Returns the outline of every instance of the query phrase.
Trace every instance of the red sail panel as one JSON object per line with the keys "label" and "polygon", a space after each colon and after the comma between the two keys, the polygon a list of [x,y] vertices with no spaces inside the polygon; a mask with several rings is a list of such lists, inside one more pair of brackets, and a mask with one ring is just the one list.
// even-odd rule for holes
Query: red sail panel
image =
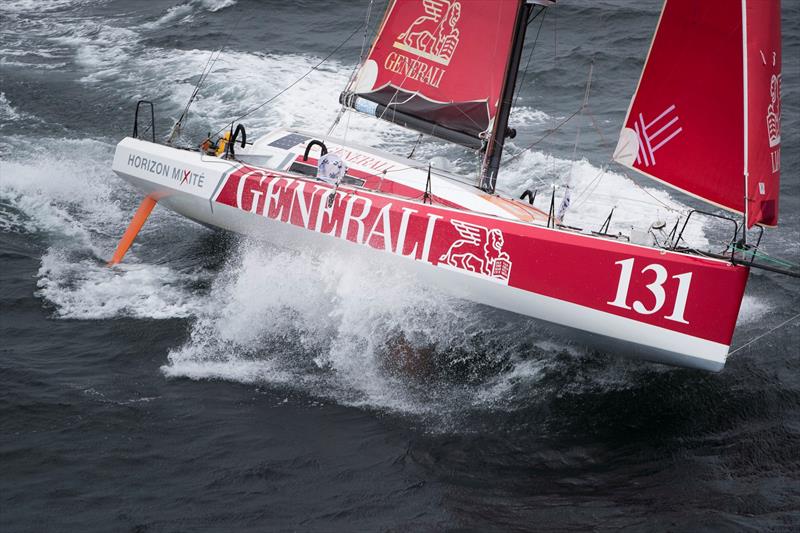
{"label": "red sail panel", "polygon": [[747,60],[748,148],[748,227],[758,223],[770,226],[777,226],[780,166],[781,66],[780,0],[747,0],[745,13],[746,23]]}
{"label": "red sail panel", "polygon": [[700,2],[685,0],[666,0],[652,45],[615,152],[616,161],[713,204],[741,213],[747,212],[747,227],[756,224],[777,225],[778,216],[780,153],[780,87],[781,83],[780,0],[707,0]]}
{"label": "red sail panel", "polygon": [[655,35],[614,156],[617,161],[658,180],[724,208],[741,212],[744,207],[744,85],[743,80],[741,4],[728,0],[666,0]]}
{"label": "red sail panel", "polygon": [[359,97],[381,105],[432,124],[476,137],[489,129],[496,114],[513,40],[513,33],[521,0],[392,0],[368,57],[358,74],[352,91]]}

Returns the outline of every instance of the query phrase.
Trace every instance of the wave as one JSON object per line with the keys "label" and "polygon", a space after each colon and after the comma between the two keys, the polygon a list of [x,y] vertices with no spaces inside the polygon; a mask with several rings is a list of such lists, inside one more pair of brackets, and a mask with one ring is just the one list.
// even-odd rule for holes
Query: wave
{"label": "wave", "polygon": [[58,318],[87,320],[110,319],[124,317],[162,319],[193,317],[201,303],[202,295],[196,293],[196,284],[204,275],[177,271],[167,266],[148,264],[127,263],[111,269],[101,261],[76,255],[73,250],[66,250],[54,245],[43,255],[38,273],[36,296],[41,297],[54,307],[54,315]]}
{"label": "wave", "polygon": [[236,4],[238,0],[190,0],[187,2],[176,5],[170,8],[159,18],[155,21],[142,26],[147,29],[159,28],[167,25],[184,24],[191,22],[194,18],[195,14],[201,11],[206,11],[211,13],[215,13],[232,6]]}
{"label": "wave", "polygon": [[[6,231],[39,235],[46,245],[38,275],[38,295],[54,308],[55,317],[75,319],[98,319],[122,316],[169,318],[191,316],[202,294],[197,289],[198,282],[207,279],[208,273],[195,265],[180,269],[140,261],[135,246],[125,264],[113,269],[105,266],[135,207],[137,194],[109,170],[114,145],[100,141],[88,139],[44,138],[32,147],[20,136],[10,139],[16,146],[10,153],[24,154],[26,158],[0,162],[0,226]],[[195,226],[165,210],[157,210],[142,233],[142,239],[164,227]]]}
{"label": "wave", "polygon": [[5,0],[0,7],[0,12],[5,12],[15,14],[48,13],[73,8],[84,5],[91,5],[108,0]]}
{"label": "wave", "polygon": [[11,104],[4,93],[0,91],[0,127],[2,127],[5,123],[19,120],[25,118],[26,114],[20,112],[14,107]]}
{"label": "wave", "polygon": [[[346,404],[424,415],[461,412],[497,400],[482,384],[510,371],[519,379],[536,378],[535,365],[547,366],[540,358],[537,363],[515,360],[528,340],[521,340],[520,329],[530,333],[538,329],[529,321],[451,298],[375,259],[355,258],[333,252],[323,254],[289,252],[245,240],[214,281],[214,285],[191,330],[189,341],[169,353],[169,363],[162,368],[166,376],[284,385]],[[482,397],[474,393],[484,389]]]}
{"label": "wave", "polygon": [[[247,383],[271,383],[347,404],[420,415],[453,424],[472,410],[519,408],[548,391],[554,378],[612,388],[627,387],[632,375],[669,370],[614,359],[562,339],[543,326],[526,319],[448,297],[374,260],[355,259],[336,254],[294,253],[245,240],[236,243],[219,272],[196,258],[174,263],[163,257],[177,239],[175,231],[194,236],[208,231],[162,209],[156,209],[124,264],[112,270],[104,266],[136,206],[137,194],[109,171],[114,142],[52,138],[42,140],[22,158],[1,161],[0,228],[45,235],[47,245],[38,274],[38,293],[59,319],[109,319],[118,317],[190,319],[188,340],[170,352],[162,373],[171,378],[222,379]],[[185,105],[210,54],[208,50],[172,50],[143,44],[142,27],[123,28],[68,20],[51,41],[72,52],[84,84],[123,100],[153,97],[159,117],[176,117]],[[640,185],[624,174],[606,170],[587,160],[574,161],[541,151],[527,151],[502,168],[501,185],[514,196],[528,188],[538,188],[537,205],[546,209],[553,184],[559,200],[567,183],[573,184],[573,205],[566,222],[595,229],[616,205],[611,231],[622,231],[660,219],[671,223],[676,212],[687,209],[666,191]],[[278,93],[319,62],[319,58],[298,54],[259,54],[225,51],[191,110],[186,136],[214,131]],[[285,125],[324,133],[333,124],[338,108],[338,94],[352,70],[352,63],[330,60],[283,96],[244,119],[251,137]],[[364,116],[347,113],[333,133],[342,138],[406,155],[418,135]],[[467,175],[474,175],[476,160],[471,152],[425,138],[416,151],[419,158],[447,157]],[[547,126],[552,116],[531,106],[515,110],[515,120],[529,136]],[[192,10],[219,11],[235,3],[189,1],[173,7],[173,21],[192,16]],[[766,303],[748,297],[743,305],[741,321],[757,319]],[[692,242],[706,243],[705,228],[699,224],[690,235]],[[2,95],[0,113],[19,113]],[[26,146],[23,137],[4,141]],[[508,144],[511,154],[525,144]]]}

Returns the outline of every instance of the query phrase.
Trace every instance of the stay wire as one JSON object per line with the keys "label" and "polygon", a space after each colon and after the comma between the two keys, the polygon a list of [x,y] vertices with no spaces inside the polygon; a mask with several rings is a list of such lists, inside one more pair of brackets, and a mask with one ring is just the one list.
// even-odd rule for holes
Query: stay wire
{"label": "stay wire", "polygon": [[[523,70],[521,79],[517,87],[517,91],[512,106],[512,108],[516,107],[516,103],[519,98],[521,90],[524,84],[525,78],[528,71],[531,59],[536,47],[546,14],[546,11],[540,11],[540,13],[543,13],[540,22],[537,32],[526,62],[525,69]],[[539,15],[537,14],[534,18],[535,18]]]}
{"label": "stay wire", "polygon": [[[354,29],[341,43],[324,58],[297,79],[264,102],[229,122],[230,126],[251,115],[276,99],[286,92],[319,68],[323,64],[335,54],[362,28],[363,23]],[[212,136],[217,135],[229,127],[226,123],[226,126],[215,132]]]}
{"label": "stay wire", "polygon": [[[365,55],[369,34],[369,27],[374,0],[370,0],[367,10],[364,25],[364,35],[363,37],[361,51],[359,55],[359,59],[353,67],[349,76],[348,81],[345,87],[345,91],[349,92],[355,78],[358,70],[364,64]],[[346,106],[342,103],[332,123],[327,132],[327,135],[331,135],[339,123],[343,115],[347,110]],[[345,138],[347,133],[345,130]]]}
{"label": "stay wire", "polygon": [[169,137],[168,142],[172,142],[180,135],[181,127],[188,114],[192,104],[199,94],[200,88],[212,71],[214,66],[222,53],[222,47],[218,50],[211,52],[204,66],[200,76],[187,103],[178,119],[173,126]]}
{"label": "stay wire", "polygon": [[[189,110],[192,104],[197,97],[202,86],[212,72],[216,63],[229,42],[226,41],[216,52],[212,50],[201,72],[201,74],[185,107],[179,118],[174,125],[170,134],[170,141],[180,134],[180,130],[183,122],[188,115]],[[246,12],[242,12],[233,27],[232,33],[235,33],[244,17]]]}
{"label": "stay wire", "polygon": [[768,331],[752,339],[743,345],[737,348],[733,351],[728,353],[728,357],[747,347],[755,342],[779,329],[790,323],[800,317],[800,312],[785,321],[774,327]]}
{"label": "stay wire", "polygon": [[[522,74],[522,77],[518,85],[511,108],[514,108],[519,97],[529,65],[531,59],[536,47],[546,14],[545,8],[541,8],[543,9],[531,19],[530,23],[541,14],[542,14],[539,26],[537,30],[537,33],[528,56],[525,69]],[[500,144],[496,137],[490,139],[495,145]],[[508,150],[508,146],[506,144],[502,150]],[[463,115],[468,116],[457,107],[456,107]],[[509,161],[513,160],[517,156],[513,156]],[[470,120],[474,121],[470,116]]]}
{"label": "stay wire", "polygon": [[525,152],[529,150],[537,145],[545,139],[551,135],[556,132],[564,125],[581,112],[583,108],[581,107],[565,119],[553,129],[542,136],[538,139],[509,158],[506,163],[510,162],[517,158]]}

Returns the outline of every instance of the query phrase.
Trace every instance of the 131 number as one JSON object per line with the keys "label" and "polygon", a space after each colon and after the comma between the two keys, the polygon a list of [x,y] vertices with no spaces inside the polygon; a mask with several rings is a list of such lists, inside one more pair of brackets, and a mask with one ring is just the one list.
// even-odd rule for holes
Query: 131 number
{"label": "131 number", "polygon": [[[610,305],[625,309],[632,309],[639,314],[648,315],[656,313],[662,309],[666,300],[666,294],[663,286],[669,276],[666,268],[659,264],[650,264],[641,269],[641,275],[652,271],[655,275],[655,279],[645,286],[654,297],[654,304],[649,308],[639,300],[633,302],[632,307],[628,303],[628,294],[634,267],[634,258],[615,262],[622,267],[615,299],[606,303]],[[683,318],[692,276],[691,272],[673,275],[672,278],[677,279],[679,283],[672,313],[663,318],[686,324],[690,323]]]}

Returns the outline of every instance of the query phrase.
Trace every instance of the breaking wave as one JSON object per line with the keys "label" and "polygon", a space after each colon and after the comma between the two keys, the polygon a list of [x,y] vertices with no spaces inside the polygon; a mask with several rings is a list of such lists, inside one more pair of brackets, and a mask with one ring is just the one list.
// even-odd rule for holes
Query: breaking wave
{"label": "breaking wave", "polygon": [[[110,171],[114,140],[45,138],[24,156],[1,161],[0,226],[6,231],[37,234],[46,242],[38,277],[38,294],[60,319],[105,319],[118,317],[191,319],[189,340],[171,351],[161,371],[170,378],[217,379],[285,386],[344,403],[447,419],[457,425],[458,415],[474,410],[521,406],[548,388],[555,375],[570,383],[593,382],[592,386],[625,387],[631,374],[670,370],[609,358],[551,334],[548,328],[516,316],[450,298],[379,262],[332,254],[294,253],[245,240],[236,242],[221,268],[207,265],[193,243],[209,232],[163,209],[156,209],[122,266],[109,270],[105,265],[136,206],[137,194]],[[206,50],[170,50],[141,44],[146,25],[131,29],[67,19],[50,21],[41,31],[53,31],[53,59],[70,53],[82,82],[98,90],[156,99],[159,116],[178,117],[210,55]],[[601,224],[612,207],[617,207],[610,230],[627,232],[638,224],[674,220],[675,213],[687,209],[666,191],[637,185],[631,178],[584,160],[573,161],[540,151],[527,151],[503,168],[502,186],[511,194],[537,188],[537,206],[547,209],[553,184],[560,200],[565,182],[573,184],[573,206],[565,221],[594,229]],[[261,54],[227,51],[221,56],[190,114],[186,135],[205,135],[276,94],[320,60],[312,56]],[[330,61],[272,104],[245,120],[252,137],[283,125],[325,132],[336,117],[338,92],[351,73],[352,64]],[[343,118],[333,134],[405,155],[416,142],[416,134],[354,113]],[[424,138],[415,152],[420,159],[443,156],[468,175],[474,174],[476,158],[468,151]],[[197,10],[218,11],[236,4],[232,1],[191,0],[175,6],[150,26],[188,21]],[[542,110],[521,106],[514,115],[521,128],[539,132],[553,118]],[[765,302],[746,297],[740,320],[754,320],[769,308]],[[0,93],[0,119],[19,121],[20,112]],[[190,256],[179,261],[164,250],[182,243]],[[690,229],[692,242],[706,242],[703,225]],[[31,1],[5,4],[19,10],[31,8]],[[68,3],[52,1],[44,7],[55,10]],[[24,137],[2,142],[24,147]],[[582,369],[587,355],[600,362]],[[512,154],[522,147],[510,145]]]}
{"label": "breaking wave", "polygon": [[[135,207],[137,194],[109,170],[114,146],[105,142],[88,139],[45,138],[35,146],[30,146],[20,137],[10,139],[11,144],[26,148],[10,150],[15,154],[25,153],[25,160],[0,161],[0,226],[6,231],[29,234],[42,241],[45,249],[38,275],[38,295],[54,308],[55,317],[75,319],[99,319],[123,316],[158,318],[186,317],[193,314],[198,299],[197,284],[208,275],[195,265],[180,270],[152,263],[158,256],[145,256],[150,261],[142,261],[135,246],[125,264],[111,269],[105,266]],[[141,240],[157,245],[164,227],[180,228],[194,225],[164,210],[157,210],[142,233]]]}
{"label": "breaking wave", "polygon": [[190,0],[190,1],[176,5],[168,9],[165,14],[154,22],[144,26],[149,29],[165,26],[163,25],[185,24],[191,22],[197,12],[204,11],[215,13],[224,9],[235,5],[238,0]]}
{"label": "breaking wave", "polygon": [[[502,397],[510,382],[535,378],[550,363],[542,354],[568,350],[547,338],[532,344],[529,335],[540,329],[528,321],[451,298],[430,287],[422,286],[413,278],[373,259],[355,258],[334,252],[322,254],[288,252],[245,240],[216,278],[210,294],[191,329],[187,344],[169,353],[169,363],[161,369],[169,377],[187,377],[193,379],[224,379],[250,383],[268,383],[289,386],[351,405],[375,407],[407,413],[434,415],[443,410],[457,412],[490,404]],[[531,348],[540,352],[540,357],[517,359]],[[507,383],[485,389],[485,383],[496,381]]]}

